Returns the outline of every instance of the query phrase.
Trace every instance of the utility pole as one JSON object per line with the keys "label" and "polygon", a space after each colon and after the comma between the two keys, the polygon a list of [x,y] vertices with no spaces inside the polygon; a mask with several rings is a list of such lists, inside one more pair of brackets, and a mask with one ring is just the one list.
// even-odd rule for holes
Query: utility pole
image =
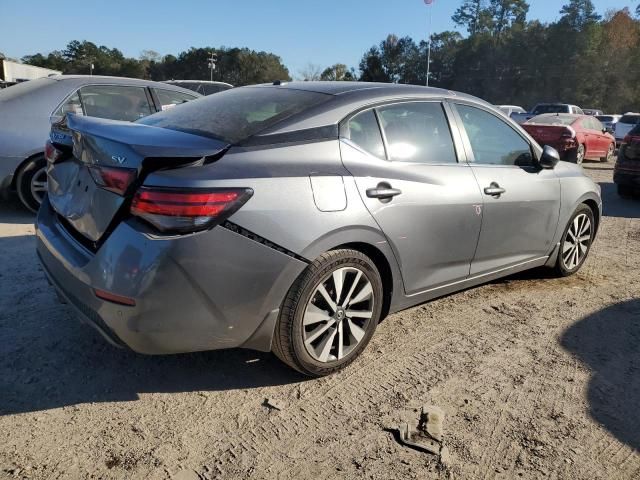
{"label": "utility pole", "polygon": [[218,55],[211,51],[211,55],[208,59],[208,67],[210,70],[210,81],[213,81],[213,72],[216,68],[217,56]]}
{"label": "utility pole", "polygon": [[427,65],[427,71],[426,86],[429,86],[430,78],[431,51],[431,47],[432,41],[431,39],[432,35],[432,16],[433,2],[436,0],[424,0],[424,2],[427,6],[429,11],[428,28],[428,42]]}

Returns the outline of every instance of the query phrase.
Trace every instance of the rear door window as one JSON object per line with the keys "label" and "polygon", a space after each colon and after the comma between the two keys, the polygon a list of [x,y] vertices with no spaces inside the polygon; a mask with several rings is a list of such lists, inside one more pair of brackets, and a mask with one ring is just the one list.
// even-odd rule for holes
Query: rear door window
{"label": "rear door window", "polygon": [[175,106],[180,104],[185,103],[198,97],[181,92],[161,89],[155,89],[156,94],[160,103],[161,110],[163,111],[171,108]]}
{"label": "rear door window", "polygon": [[640,123],[640,115],[624,115],[620,118],[619,123],[621,123],[631,125],[635,125]]}
{"label": "rear door window", "polygon": [[115,120],[130,121],[134,121],[149,115],[154,112],[149,101],[145,87],[125,86],[116,85],[114,86],[91,85],[80,88],[80,96],[84,109],[85,114],[88,116]]}
{"label": "rear door window", "polygon": [[442,105],[438,102],[409,102],[379,108],[378,112],[381,124],[386,137],[388,155],[390,160],[395,161],[434,164],[457,163],[457,158],[449,126]]}
{"label": "rear door window", "polygon": [[373,110],[368,110],[355,116],[348,122],[349,132],[349,139],[364,150],[381,159],[385,159],[385,150],[380,130],[375,114]]}

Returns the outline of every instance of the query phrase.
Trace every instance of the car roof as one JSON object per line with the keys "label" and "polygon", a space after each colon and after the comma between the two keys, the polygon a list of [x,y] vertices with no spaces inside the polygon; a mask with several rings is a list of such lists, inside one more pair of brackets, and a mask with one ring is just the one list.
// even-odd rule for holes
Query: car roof
{"label": "car roof", "polygon": [[93,84],[129,85],[146,87],[167,88],[168,85],[171,90],[180,91],[191,95],[202,96],[194,91],[173,85],[149,80],[133,78],[111,76],[89,75],[54,75],[47,78],[60,82],[67,82],[72,83],[77,86]]}
{"label": "car roof", "polygon": [[221,85],[233,87],[234,86],[226,82],[216,81],[201,80],[189,79],[173,79],[171,80],[167,80],[160,82],[170,84],[181,83],[191,83],[202,84]]}
{"label": "car roof", "polygon": [[587,115],[574,114],[564,113],[544,113],[546,114],[542,114],[538,115],[532,119],[531,120],[535,119],[537,117],[559,117],[573,119],[574,121],[585,117],[591,117]]}
{"label": "car roof", "polygon": [[409,100],[452,99],[466,100],[493,110],[497,114],[502,115],[494,106],[478,98],[466,94],[438,88],[413,85],[366,82],[317,81],[302,82],[279,82],[243,87],[238,88],[243,89],[247,88],[284,89],[313,92],[335,97],[330,101],[324,102],[301,113],[286,119],[261,133],[261,135],[279,134],[299,130],[321,127],[338,123],[343,119],[355,111],[371,107],[383,102],[388,102]]}

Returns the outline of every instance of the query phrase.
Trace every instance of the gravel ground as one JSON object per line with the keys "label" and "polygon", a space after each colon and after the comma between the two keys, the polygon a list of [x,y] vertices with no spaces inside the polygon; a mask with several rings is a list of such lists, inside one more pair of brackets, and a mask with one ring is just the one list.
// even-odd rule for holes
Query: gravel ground
{"label": "gravel ground", "polygon": [[[584,167],[603,186],[605,213],[599,237],[583,270],[571,279],[552,279],[539,270],[471,289],[388,317],[381,325],[362,358],[345,371],[326,379],[307,380],[280,364],[272,355],[243,351],[226,351],[165,357],[145,357],[110,347],[93,329],[76,321],[66,306],[58,303],[35,259],[32,217],[13,204],[0,205],[0,478],[177,478],[184,479],[213,478],[467,478],[640,479],[640,206],[640,200],[623,200],[614,193],[611,165],[590,163]],[[441,459],[397,444],[393,431],[401,421],[417,422],[419,409],[424,403],[438,406],[445,411],[444,436],[451,457]]]}

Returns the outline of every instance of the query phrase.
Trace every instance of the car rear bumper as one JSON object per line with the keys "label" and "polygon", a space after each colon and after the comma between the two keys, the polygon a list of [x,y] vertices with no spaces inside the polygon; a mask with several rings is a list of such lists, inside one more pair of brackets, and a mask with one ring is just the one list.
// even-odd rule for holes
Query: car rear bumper
{"label": "car rear bumper", "polygon": [[[113,343],[127,346],[137,352],[147,354],[167,354],[239,347],[268,351],[280,305],[289,288],[305,267],[306,263],[220,226],[200,234],[170,239],[156,238],[137,229],[135,221],[120,223],[97,252],[90,252],[80,245],[58,220],[46,199],[37,217],[37,253],[52,284],[83,318],[94,326]],[[100,299],[95,294],[95,288],[135,300],[135,306],[127,306]]]}

